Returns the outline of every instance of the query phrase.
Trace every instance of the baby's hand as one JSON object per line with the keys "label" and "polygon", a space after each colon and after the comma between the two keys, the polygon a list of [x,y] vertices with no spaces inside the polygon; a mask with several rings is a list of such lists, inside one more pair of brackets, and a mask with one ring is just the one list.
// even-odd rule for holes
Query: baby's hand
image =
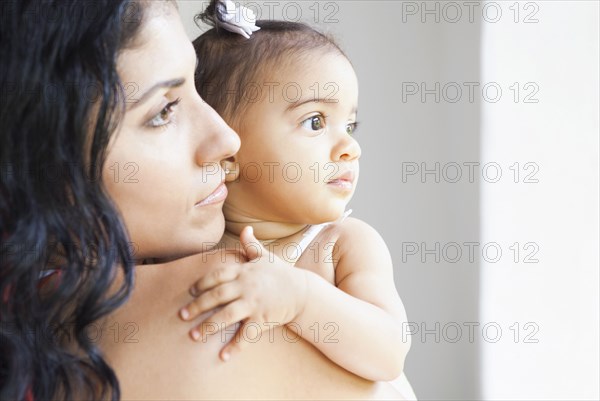
{"label": "baby's hand", "polygon": [[199,280],[191,287],[190,292],[196,298],[179,312],[183,320],[191,320],[204,313],[218,308],[213,315],[191,330],[190,334],[196,341],[204,337],[206,329],[210,327],[213,335],[215,326],[220,330],[237,323],[242,322],[235,336],[221,351],[220,356],[225,362],[233,352],[239,352],[246,344],[244,334],[248,324],[252,324],[252,331],[258,327],[262,332],[291,322],[302,312],[306,298],[306,281],[302,270],[292,268],[274,255],[269,253],[255,238],[250,227],[246,227],[240,235],[243,252],[249,261],[241,264],[223,265],[207,274]]}

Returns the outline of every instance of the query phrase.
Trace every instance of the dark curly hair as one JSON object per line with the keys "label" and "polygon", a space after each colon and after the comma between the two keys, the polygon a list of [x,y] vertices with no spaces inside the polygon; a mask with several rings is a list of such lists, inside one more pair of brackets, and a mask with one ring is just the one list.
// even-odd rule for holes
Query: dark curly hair
{"label": "dark curly hair", "polygon": [[[130,293],[133,279],[133,262],[125,227],[100,178],[108,142],[124,110],[124,91],[117,72],[117,58],[120,51],[135,44],[134,40],[140,29],[146,4],[125,0],[16,0],[0,2],[0,347],[0,400],[119,399],[118,380],[85,328],[119,307]],[[47,272],[60,272],[50,285],[40,286],[41,278]]]}

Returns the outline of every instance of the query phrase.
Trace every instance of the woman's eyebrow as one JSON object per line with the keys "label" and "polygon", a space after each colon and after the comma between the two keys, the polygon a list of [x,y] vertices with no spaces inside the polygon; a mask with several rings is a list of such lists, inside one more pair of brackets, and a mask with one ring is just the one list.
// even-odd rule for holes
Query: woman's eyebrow
{"label": "woman's eyebrow", "polygon": [[[170,80],[164,81],[157,83],[150,88],[145,92],[138,98],[134,98],[126,101],[131,105],[128,109],[133,109],[138,106],[142,104],[150,98],[153,93],[160,89],[167,88],[174,88],[182,86],[185,82],[185,78],[177,78]],[[131,96],[135,96],[135,92],[134,94],[127,95],[128,99]]]}

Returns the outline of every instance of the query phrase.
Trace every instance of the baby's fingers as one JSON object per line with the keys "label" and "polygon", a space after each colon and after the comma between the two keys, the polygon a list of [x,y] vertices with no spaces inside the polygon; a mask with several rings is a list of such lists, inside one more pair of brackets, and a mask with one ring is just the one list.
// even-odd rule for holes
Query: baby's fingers
{"label": "baby's fingers", "polygon": [[184,320],[191,320],[208,311],[219,306],[227,304],[239,298],[242,293],[240,285],[235,282],[227,282],[229,283],[222,284],[202,293],[202,294],[180,310],[180,317]]}
{"label": "baby's fingers", "polygon": [[203,339],[208,334],[213,334],[217,331],[223,330],[228,327],[247,318],[249,314],[244,302],[238,300],[229,304],[208,318],[199,325],[190,331],[191,337],[195,340]]}
{"label": "baby's fingers", "polygon": [[241,265],[237,264],[230,265],[225,265],[211,271],[194,283],[190,289],[190,294],[195,297],[199,295],[204,291],[223,283],[235,280],[239,274]]}
{"label": "baby's fingers", "polygon": [[[251,330],[248,324],[251,319],[246,319],[241,325],[237,331],[234,337],[224,346],[220,352],[220,358],[225,362],[229,360],[231,356],[240,353],[248,344],[246,336],[247,330],[256,331],[254,326]],[[250,342],[256,342],[256,337],[252,337]],[[262,333],[256,333],[259,335]]]}
{"label": "baby's fingers", "polygon": [[254,235],[253,228],[252,226],[246,226],[240,234],[240,241],[242,248],[247,258],[251,261],[258,258],[267,253],[267,252],[261,244]]}

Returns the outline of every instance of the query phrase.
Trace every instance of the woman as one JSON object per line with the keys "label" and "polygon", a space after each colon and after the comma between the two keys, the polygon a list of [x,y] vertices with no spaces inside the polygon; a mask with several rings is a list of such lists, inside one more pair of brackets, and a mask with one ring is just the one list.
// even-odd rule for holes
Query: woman
{"label": "woman", "polygon": [[[1,399],[95,398],[152,399],[275,398],[381,398],[397,396],[389,386],[363,380],[329,362],[315,348],[283,329],[273,329],[273,335],[259,339],[234,359],[224,364],[217,356],[223,342],[218,334],[199,344],[188,337],[190,327],[176,316],[180,308],[191,300],[188,289],[193,282],[224,263],[240,263],[209,250],[223,234],[224,174],[218,163],[238,150],[240,140],[196,93],[194,86],[195,53],[183,30],[175,6],[170,2],[117,3],[109,0],[105,4],[76,2],[65,7],[71,16],[61,24],[46,18],[22,25],[32,14],[21,2],[3,16],[1,43],[3,89],[11,82],[78,82],[75,88],[49,103],[20,92],[12,102],[2,99],[2,163],[24,164],[24,180],[3,173],[0,213],[3,243],[0,281],[2,332]],[[34,181],[31,167],[41,160],[74,165],[55,180]],[[40,341],[26,331],[40,326],[61,334]],[[17,244],[42,246],[45,252],[31,253],[14,251]],[[98,96],[87,102],[83,97],[87,87],[97,85]],[[140,264],[135,271],[136,284],[127,303],[123,303],[131,288],[134,261]],[[86,19],[90,4],[97,5],[97,16]],[[144,266],[148,259],[172,262]]]}

